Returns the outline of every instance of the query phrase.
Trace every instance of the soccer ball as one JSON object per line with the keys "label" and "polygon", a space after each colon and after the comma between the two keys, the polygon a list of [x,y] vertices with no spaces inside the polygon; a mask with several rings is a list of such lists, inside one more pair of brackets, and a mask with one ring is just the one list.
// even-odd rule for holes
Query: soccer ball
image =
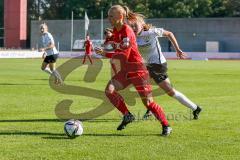
{"label": "soccer ball", "polygon": [[71,138],[75,138],[83,134],[83,126],[81,122],[82,121],[72,119],[70,121],[69,119],[66,123],[65,121],[64,128],[64,130],[67,136]]}

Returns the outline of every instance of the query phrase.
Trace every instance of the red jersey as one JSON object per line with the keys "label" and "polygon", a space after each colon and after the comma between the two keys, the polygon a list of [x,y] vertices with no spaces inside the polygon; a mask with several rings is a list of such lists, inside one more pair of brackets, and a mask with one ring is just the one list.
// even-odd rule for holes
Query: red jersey
{"label": "red jersey", "polygon": [[116,44],[117,42],[117,46],[115,50],[116,53],[122,53],[125,55],[128,62],[138,62],[142,63],[143,61],[143,59],[140,54],[138,50],[137,44],[136,42],[136,38],[134,33],[131,27],[125,24],[121,27],[123,28],[119,31],[117,31],[115,27],[113,30],[113,40]]}
{"label": "red jersey", "polygon": [[85,53],[87,54],[91,54],[92,46],[92,42],[90,40],[86,40],[84,44],[85,48]]}
{"label": "red jersey", "polygon": [[111,78],[118,82],[125,88],[131,84],[133,84],[137,90],[139,94],[143,97],[147,97],[151,92],[151,85],[149,85],[149,75],[147,69],[143,63],[143,59],[139,53],[136,41],[135,35],[133,31],[128,25],[124,24],[121,30],[117,31],[115,27],[113,30],[114,39],[115,45],[115,52],[113,56],[113,59],[119,59],[121,68],[119,72]]}

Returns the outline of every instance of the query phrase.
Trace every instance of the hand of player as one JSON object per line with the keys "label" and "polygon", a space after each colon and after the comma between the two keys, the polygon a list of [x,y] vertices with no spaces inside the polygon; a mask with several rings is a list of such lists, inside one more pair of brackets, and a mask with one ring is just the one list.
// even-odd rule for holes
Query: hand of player
{"label": "hand of player", "polygon": [[179,49],[179,50],[176,51],[176,54],[178,58],[182,59],[186,59],[187,55],[187,54],[183,52],[183,51]]}

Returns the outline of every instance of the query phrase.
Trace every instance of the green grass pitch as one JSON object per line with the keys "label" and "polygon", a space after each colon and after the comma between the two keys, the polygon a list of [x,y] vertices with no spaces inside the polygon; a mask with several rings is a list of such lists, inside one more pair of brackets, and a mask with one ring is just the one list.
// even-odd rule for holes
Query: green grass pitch
{"label": "green grass pitch", "polygon": [[[102,102],[100,99],[78,95],[69,95],[60,93],[50,88],[48,80],[48,75],[40,70],[41,59],[0,59],[0,160],[18,160],[29,159],[53,160],[57,159],[62,160],[78,159],[85,160],[99,159],[108,160],[114,159],[135,160],[140,159],[145,160],[149,159],[174,160],[187,160],[204,159],[227,160],[240,159],[240,65],[240,61],[185,61],[171,60],[168,62],[170,79],[174,87],[186,95],[193,101],[202,106],[203,110],[199,120],[190,120],[190,111],[176,101],[166,95],[154,97],[157,102],[163,106],[173,129],[172,134],[168,137],[160,137],[161,129],[159,122],[153,119],[142,121],[140,117],[144,114],[145,110],[138,97],[135,105],[129,107],[131,111],[137,117],[137,121],[131,124],[123,131],[117,131],[116,129],[122,118],[116,109],[91,121],[84,121],[84,134],[76,139],[68,139],[64,133],[63,128],[64,121],[58,119],[54,111],[57,103],[64,99],[69,99],[74,100],[70,110],[74,113],[81,113],[92,109]],[[95,82],[87,82],[83,80],[87,67],[87,65],[75,69],[66,79],[65,83],[77,86],[82,86],[94,89],[103,94],[104,89],[110,77],[110,66],[108,60],[103,60],[103,67],[97,77]],[[59,66],[69,59],[60,59],[57,64]]]}

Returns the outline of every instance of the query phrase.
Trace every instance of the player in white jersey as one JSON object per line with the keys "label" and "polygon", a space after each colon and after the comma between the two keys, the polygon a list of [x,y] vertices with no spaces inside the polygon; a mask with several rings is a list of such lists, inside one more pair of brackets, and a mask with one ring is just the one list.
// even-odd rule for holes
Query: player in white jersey
{"label": "player in white jersey", "polygon": [[[130,15],[127,19],[128,24],[131,26],[135,33],[137,38],[137,42],[140,52],[145,59],[150,76],[151,76],[161,89],[162,89],[170,96],[174,98],[182,104],[188,108],[192,109],[193,113],[194,119],[198,119],[200,113],[202,109],[198,105],[194,103],[182,93],[173,88],[168,77],[167,72],[167,63],[165,58],[161,51],[161,47],[159,42],[158,37],[167,37],[171,42],[175,49],[178,58],[183,59],[186,57],[186,54],[181,50],[173,33],[162,28],[156,28],[150,25],[145,23],[143,15],[128,11],[132,13],[128,15]],[[144,119],[147,119],[151,114],[149,109],[144,116]]]}
{"label": "player in white jersey", "polygon": [[41,43],[42,47],[40,48],[39,49],[40,52],[43,52],[43,57],[44,59],[42,63],[41,69],[47,73],[54,76],[55,78],[55,84],[63,84],[63,83],[62,79],[60,75],[56,69],[56,61],[58,57],[58,53],[59,54],[55,46],[54,40],[52,34],[48,32],[48,28],[46,24],[44,23],[40,25],[41,39]]}

